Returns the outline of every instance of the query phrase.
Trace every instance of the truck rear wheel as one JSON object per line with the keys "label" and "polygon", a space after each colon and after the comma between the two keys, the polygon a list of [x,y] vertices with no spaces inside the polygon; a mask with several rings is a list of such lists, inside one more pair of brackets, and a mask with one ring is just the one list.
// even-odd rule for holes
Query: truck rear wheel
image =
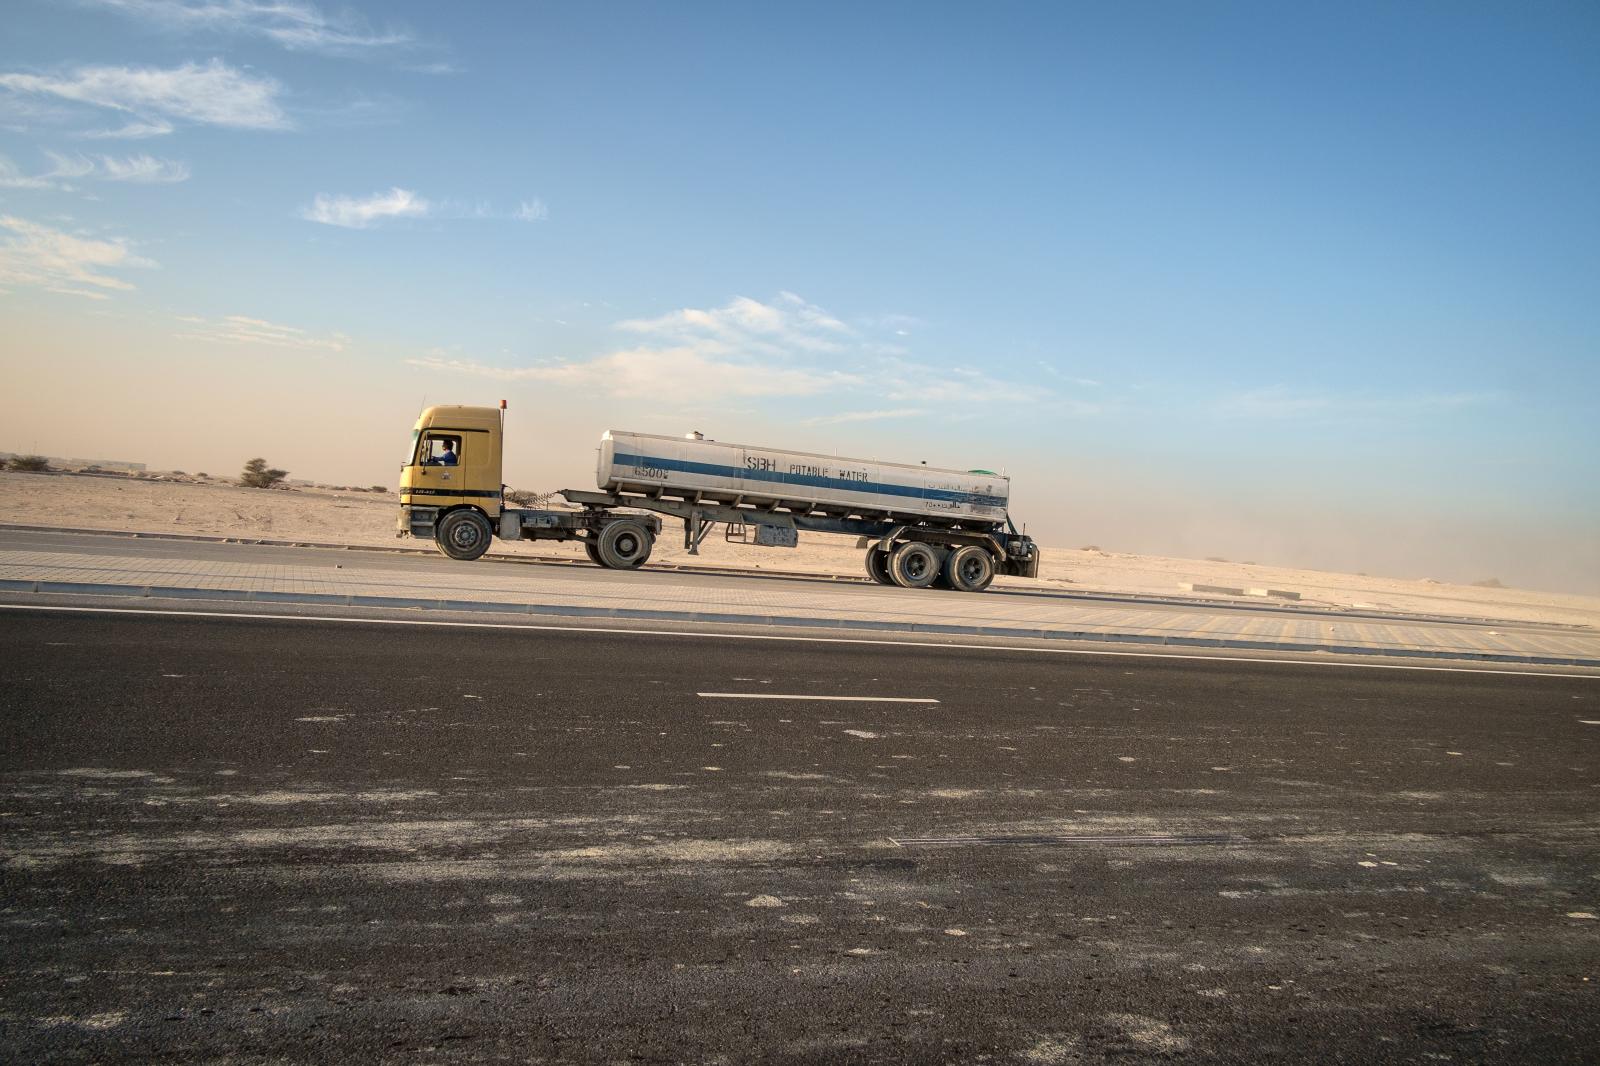
{"label": "truck rear wheel", "polygon": [[640,523],[631,521],[618,521],[605,526],[599,536],[597,548],[601,563],[610,568],[622,570],[638,569],[649,558],[653,545],[653,537],[649,529]]}
{"label": "truck rear wheel", "polygon": [[585,554],[592,563],[598,566],[604,566],[605,564],[600,556],[598,546],[596,541],[592,539],[583,539],[582,544]]}
{"label": "truck rear wheel", "polygon": [[869,548],[866,554],[866,569],[869,576],[876,582],[883,585],[894,585],[895,581],[891,575],[888,568],[889,553],[877,548]]}
{"label": "truck rear wheel", "polygon": [[435,531],[435,542],[440,551],[450,558],[462,561],[474,561],[486,552],[492,540],[492,529],[487,519],[476,510],[462,509],[448,513],[438,524]]}
{"label": "truck rear wheel", "polygon": [[894,550],[889,559],[889,572],[896,585],[911,589],[927,588],[940,574],[940,560],[934,549],[928,545],[917,542],[909,542]]}
{"label": "truck rear wheel", "polygon": [[985,590],[993,580],[995,570],[993,558],[986,549],[973,545],[966,545],[953,550],[945,561],[944,577],[952,588],[966,592],[980,592]]}

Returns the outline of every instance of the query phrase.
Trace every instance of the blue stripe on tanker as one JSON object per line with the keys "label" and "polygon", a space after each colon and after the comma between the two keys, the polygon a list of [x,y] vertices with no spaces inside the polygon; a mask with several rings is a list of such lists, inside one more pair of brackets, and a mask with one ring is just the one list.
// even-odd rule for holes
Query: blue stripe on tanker
{"label": "blue stripe on tanker", "polygon": [[854,493],[864,493],[959,503],[974,506],[1002,508],[1007,504],[1004,497],[948,490],[928,489],[912,486],[865,482],[830,477],[745,468],[628,453],[618,453],[613,455],[613,467],[629,465],[739,480],[821,488]]}

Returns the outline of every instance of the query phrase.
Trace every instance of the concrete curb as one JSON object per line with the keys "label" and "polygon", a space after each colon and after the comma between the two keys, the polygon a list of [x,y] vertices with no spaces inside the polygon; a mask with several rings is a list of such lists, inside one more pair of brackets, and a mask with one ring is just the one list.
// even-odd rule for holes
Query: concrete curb
{"label": "concrete curb", "polygon": [[689,622],[847,630],[868,632],[1150,645],[1177,648],[1233,649],[1508,664],[1600,668],[1600,659],[1542,655],[1377,647],[1354,645],[1012,627],[921,623],[758,614],[538,604],[338,594],[190,588],[154,585],[127,585],[11,579],[0,579],[0,592],[72,595],[402,609],[474,613],[523,614],[534,616]]}

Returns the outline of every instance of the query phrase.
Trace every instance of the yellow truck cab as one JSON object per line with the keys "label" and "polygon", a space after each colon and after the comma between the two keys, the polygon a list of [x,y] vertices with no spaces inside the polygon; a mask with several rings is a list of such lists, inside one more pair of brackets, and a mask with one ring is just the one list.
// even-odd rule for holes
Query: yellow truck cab
{"label": "yellow truck cab", "polygon": [[416,422],[399,485],[401,509],[397,533],[434,539],[445,554],[462,560],[476,559],[487,549],[502,512],[502,413],[496,408],[440,404],[424,410]]}

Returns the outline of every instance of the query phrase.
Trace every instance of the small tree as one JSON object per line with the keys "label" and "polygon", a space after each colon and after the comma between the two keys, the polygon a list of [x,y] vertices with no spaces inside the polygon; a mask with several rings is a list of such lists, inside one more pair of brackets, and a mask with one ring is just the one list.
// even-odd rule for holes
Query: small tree
{"label": "small tree", "polygon": [[287,471],[279,469],[269,469],[264,458],[253,458],[246,463],[240,479],[241,487],[266,488],[276,487],[287,475]]}
{"label": "small tree", "polygon": [[10,469],[14,471],[33,472],[45,472],[51,470],[46,457],[37,455],[13,456],[9,462]]}

